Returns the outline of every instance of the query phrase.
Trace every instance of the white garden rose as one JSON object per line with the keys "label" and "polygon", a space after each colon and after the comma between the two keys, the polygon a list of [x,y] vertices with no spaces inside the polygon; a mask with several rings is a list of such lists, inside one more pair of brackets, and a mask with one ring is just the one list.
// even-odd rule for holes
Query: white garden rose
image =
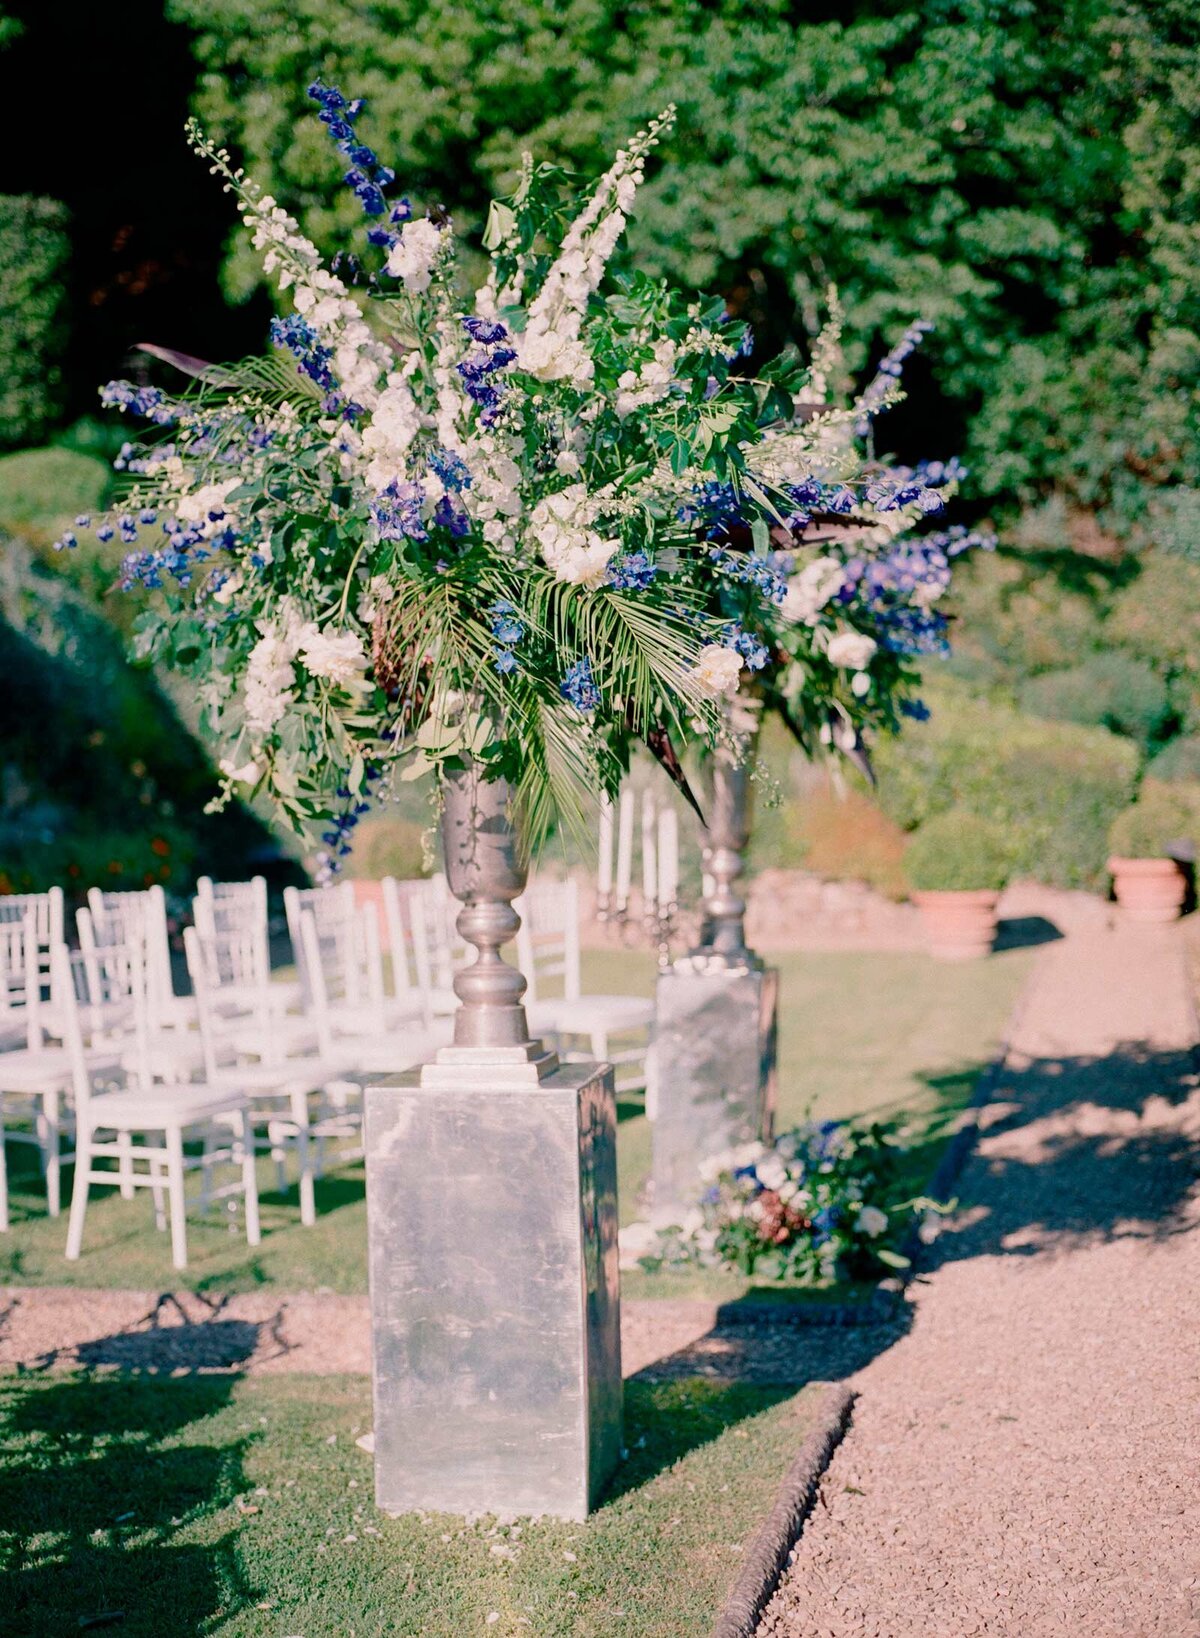
{"label": "white garden rose", "polygon": [[351,632],[336,634],[320,630],[310,623],[297,632],[296,648],[302,663],[310,675],[327,679],[341,687],[352,688],[361,684],[368,662],[361,637]]}
{"label": "white garden rose", "polygon": [[743,659],[738,650],[717,644],[708,644],[701,649],[695,665],[693,674],[702,690],[712,697],[731,696],[737,692]]}
{"label": "white garden rose", "polygon": [[858,1227],[867,1235],[872,1238],[877,1237],[886,1231],[889,1220],[887,1214],[878,1208],[870,1205],[862,1206],[858,1216]]}
{"label": "white garden rose", "polygon": [[756,1167],[757,1176],[765,1188],[777,1191],[781,1189],[788,1179],[786,1168],[777,1154],[769,1153]]}
{"label": "white garden rose", "polygon": [[836,634],[829,640],[827,654],[830,664],[855,671],[862,671],[870,662],[877,650],[877,642],[867,634],[854,631],[849,631]]}
{"label": "white garden rose", "polygon": [[537,542],[544,560],[560,580],[594,589],[603,583],[608,564],[619,549],[618,540],[604,540],[590,525],[590,499],[585,485],[577,482],[538,503],[530,515],[529,530]]}

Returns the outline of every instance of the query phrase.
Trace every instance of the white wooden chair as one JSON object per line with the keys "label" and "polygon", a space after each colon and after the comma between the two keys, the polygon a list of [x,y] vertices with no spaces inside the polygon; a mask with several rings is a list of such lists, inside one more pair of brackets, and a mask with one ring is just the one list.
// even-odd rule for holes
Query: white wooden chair
{"label": "white wooden chair", "polygon": [[[24,1018],[26,1029],[37,1028],[53,1033],[53,1010],[49,999],[50,985],[51,951],[64,937],[65,915],[63,890],[59,887],[54,887],[43,893],[0,895],[0,926],[11,923],[24,924],[28,915],[33,917],[37,959],[36,965],[37,987],[46,1004]],[[3,1015],[0,1013],[0,1045],[6,1044],[3,1033]],[[35,1046],[39,1042],[27,1038],[24,1045]]]}
{"label": "white wooden chair", "polygon": [[[436,1018],[450,1016],[459,1004],[451,986],[452,966],[450,944],[445,930],[447,893],[444,877],[403,881],[388,876],[381,883],[393,980],[393,995],[396,1002],[419,1014],[428,1028]],[[435,939],[435,928],[441,926],[440,936]]]}
{"label": "white wooden chair", "polygon": [[[522,918],[517,938],[519,964],[528,982],[525,1004],[531,1032],[556,1042],[564,1059],[587,1057],[615,1065],[619,1092],[646,1086],[646,1063],[652,1040],[655,1011],[654,999],[624,994],[586,994],[582,992],[579,926],[578,885],[573,879],[534,878],[514,907]],[[545,997],[544,989],[548,981],[561,981],[562,997]],[[623,1044],[614,1047],[613,1037],[620,1037]],[[587,1042],[586,1054],[577,1044]]]}
{"label": "white wooden chair", "polygon": [[87,904],[95,943],[109,945],[139,945],[144,951],[151,997],[153,1024],[160,1029],[185,1029],[195,1024],[196,1012],[194,997],[174,994],[165,892],[159,884],[144,890],[109,892],[93,887],[87,893]]}
{"label": "white wooden chair", "polygon": [[[193,921],[203,937],[219,937],[251,931],[260,939],[269,986],[265,993],[265,1004],[274,1015],[281,1015],[300,1007],[302,996],[299,980],[271,980],[268,899],[265,879],[259,875],[246,882],[215,882],[206,875],[197,880],[197,892],[193,902]],[[246,1008],[262,1009],[264,998],[256,980],[251,986]],[[234,987],[225,987],[221,1002],[223,1008],[237,1008],[237,996]]]}
{"label": "white wooden chair", "polygon": [[450,1038],[449,1021],[440,1020],[427,1027],[418,1014],[390,1016],[385,1006],[361,1005],[363,991],[375,984],[374,969],[379,960],[377,917],[372,906],[365,906],[348,926],[327,930],[322,938],[312,909],[301,909],[299,920],[309,994],[310,1015],[317,1031],[319,1056],[328,1063],[340,1065],[346,1079],[368,1073],[401,1071],[419,1063]]}
{"label": "white wooden chair", "polygon": [[[148,977],[139,951],[112,946],[72,955],[60,944],[53,953],[54,988],[64,1022],[64,1049],[71,1060],[76,1126],[75,1174],[66,1248],[67,1260],[79,1259],[91,1185],[122,1183],[122,1192],[148,1186],[154,1197],[156,1223],[164,1227],[163,1197],[169,1214],[173,1264],[178,1270],[187,1267],[185,1173],[199,1165],[209,1171],[219,1160],[237,1166],[240,1179],[219,1189],[206,1189],[208,1199],[239,1193],[243,1197],[247,1243],[258,1245],[260,1232],[254,1146],[246,1100],[240,1091],[194,1083],[167,1085],[155,1082],[147,1066],[126,1075],[126,1084],[116,1091],[94,1089],[95,1061],[90,1062],[83,1028],[86,1017],[99,1015],[124,992],[131,971],[137,1040],[145,1042],[151,1007]],[[185,1154],[184,1140],[200,1140],[205,1147],[202,1159]],[[118,1173],[99,1166],[98,1161],[116,1159]]]}
{"label": "white wooden chair", "polygon": [[[5,1015],[24,1044],[0,1053],[0,1232],[9,1228],[8,1195],[4,1140],[35,1145],[46,1187],[48,1215],[59,1216],[61,1206],[62,1137],[71,1124],[69,1100],[74,1083],[74,1061],[65,1046],[49,1044],[40,1019],[46,1006],[41,994],[40,941],[36,918],[32,909],[22,921],[0,921],[0,993],[5,997]],[[119,1053],[109,1047],[102,1056],[106,1067],[116,1069]],[[56,996],[55,1017],[60,1018],[63,1012]],[[101,1067],[93,1053],[92,1067]]]}
{"label": "white wooden chair", "polygon": [[251,1062],[247,1061],[245,1028],[230,1023],[218,1003],[224,982],[235,981],[255,959],[252,953],[247,960],[244,947],[251,934],[231,934],[207,940],[193,927],[183,934],[188,965],[198,1005],[207,1084],[241,1090],[249,1098],[252,1127],[265,1129],[265,1144],[275,1164],[278,1188],[286,1186],[285,1147],[290,1144],[297,1150],[301,1220],[306,1227],[315,1222],[314,1178],[317,1170],[313,1141],[344,1134],[346,1105],[357,1096],[358,1088],[348,1086],[333,1067],[316,1057],[273,1055],[271,1048],[279,1041],[278,1020],[266,1019]]}

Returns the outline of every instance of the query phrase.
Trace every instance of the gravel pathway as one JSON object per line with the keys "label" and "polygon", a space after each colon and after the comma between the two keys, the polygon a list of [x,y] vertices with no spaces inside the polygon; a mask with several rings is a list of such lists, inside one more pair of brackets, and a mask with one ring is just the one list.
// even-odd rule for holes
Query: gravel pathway
{"label": "gravel pathway", "polygon": [[932,1271],[918,1284],[912,1329],[858,1372],[853,1425],[823,1480],[820,1497],[759,1630],[760,1638],[1042,1638],[1186,1638],[1200,1633],[1200,1322],[1200,1215],[1194,1190],[1200,1144],[1200,1099],[1194,1069],[1195,1014],[1176,929],[1121,927],[1112,932],[1085,929],[1048,948],[960,1188],[965,1210],[931,1250]]}

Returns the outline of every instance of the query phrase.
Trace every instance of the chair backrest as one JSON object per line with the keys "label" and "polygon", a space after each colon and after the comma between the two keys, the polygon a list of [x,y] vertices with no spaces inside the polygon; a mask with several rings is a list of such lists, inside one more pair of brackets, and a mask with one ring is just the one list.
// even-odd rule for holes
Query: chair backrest
{"label": "chair backrest", "polygon": [[321,1054],[331,1056],[338,1008],[377,1009],[382,1022],[384,1001],[381,948],[377,913],[373,903],[356,909],[350,922],[332,921],[322,930],[311,907],[299,912],[299,944],[310,983],[305,1008],[316,1029]]}
{"label": "chair backrest", "polygon": [[296,962],[303,1000],[307,1008],[310,1000],[310,988],[306,954],[301,932],[301,915],[311,912],[321,938],[336,937],[353,922],[355,911],[354,891],[351,882],[347,881],[323,888],[305,888],[287,887],[284,891],[284,902],[289,934]]}
{"label": "chair backrest", "polygon": [[108,1023],[115,1012],[132,1021],[132,1036],[122,1041],[126,1078],[144,1087],[153,1084],[154,1074],[150,1056],[148,977],[139,946],[93,946],[92,950],[69,951],[63,942],[54,946],[51,954],[52,996],[72,1074],[77,1120],[81,1128],[86,1124],[86,1106],[91,1093],[91,1075],[87,1061],[88,1046],[104,1044]]}
{"label": "chair backrest", "polygon": [[389,953],[391,958],[393,993],[397,998],[416,995],[419,999],[423,1021],[429,1026],[433,1017],[434,957],[430,927],[430,893],[425,879],[399,880],[388,876],[381,883]]}
{"label": "chair backrest", "polygon": [[[252,929],[209,936],[194,927],[185,929],[184,940],[188,970],[196,1000],[206,1074],[212,1080],[219,1068],[222,1037],[234,1026],[243,1033],[248,1019],[261,1031],[263,1057],[268,1053],[272,1020],[269,1007],[269,960],[262,934]],[[231,1011],[222,1007],[224,995],[232,995],[237,1003]]]}
{"label": "chair backrest", "polygon": [[156,1010],[161,1002],[164,1008],[174,997],[165,893],[159,884],[145,890],[106,892],[97,888],[90,889],[87,896],[94,940],[99,945],[138,945],[143,949],[152,1004]]}
{"label": "chair backrest", "polygon": [[193,913],[195,924],[205,936],[217,936],[252,926],[267,927],[268,901],[265,877],[257,876],[245,882],[214,882],[211,877],[203,876],[197,879],[197,890],[193,903]]}
{"label": "chair backrest", "polygon": [[513,906],[521,917],[521,925],[517,935],[518,963],[528,982],[527,1001],[537,1002],[542,987],[550,980],[561,980],[563,997],[577,1000],[581,993],[581,976],[578,889],[575,879],[557,880],[547,877],[535,877]]}
{"label": "chair backrest", "polygon": [[23,918],[0,920],[0,1027],[7,1036],[17,1029],[23,1031],[27,1047],[35,1051],[44,1044],[41,1023],[42,988],[39,970],[39,943],[34,912],[29,910]]}
{"label": "chair backrest", "polygon": [[0,895],[0,923],[24,921],[28,914],[34,915],[37,942],[47,951],[47,964],[51,945],[63,942],[65,919],[63,890],[56,886],[44,893]]}

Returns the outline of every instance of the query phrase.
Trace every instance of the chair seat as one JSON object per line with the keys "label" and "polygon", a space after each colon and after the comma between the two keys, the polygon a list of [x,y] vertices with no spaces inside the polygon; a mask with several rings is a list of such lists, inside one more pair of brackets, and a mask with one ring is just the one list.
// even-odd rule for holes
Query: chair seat
{"label": "chair seat", "polygon": [[248,1095],[289,1095],[295,1090],[316,1091],[337,1080],[342,1070],[340,1061],[335,1064],[313,1057],[220,1066],[215,1076],[209,1078],[208,1085],[234,1091],[242,1090]]}
{"label": "chair seat", "polygon": [[648,1027],[656,1016],[654,999],[625,995],[585,995],[577,998],[555,998],[527,1004],[527,1015],[531,1030],[535,1034],[546,1031],[568,1034],[589,1035],[598,1031],[611,1033]]}
{"label": "chair seat", "polygon": [[126,1049],[121,1058],[121,1067],[131,1073],[139,1073],[144,1065],[151,1076],[165,1080],[188,1079],[204,1066],[204,1054],[202,1044],[197,1036],[168,1034],[154,1037],[144,1050],[131,1047]]}
{"label": "chair seat", "polygon": [[235,1052],[277,1062],[284,1058],[308,1055],[316,1050],[318,1038],[316,1029],[308,1019],[301,1017],[280,1016],[271,1018],[264,1024],[253,1022],[243,1023],[221,1034],[220,1045],[232,1048]]}
{"label": "chair seat", "polygon": [[[0,1093],[38,1093],[71,1086],[72,1069],[68,1052],[61,1047],[50,1047],[36,1052],[25,1048],[0,1054]],[[115,1050],[86,1054],[87,1067],[97,1074],[120,1068],[120,1052]]]}
{"label": "chair seat", "polygon": [[424,1062],[441,1046],[450,1043],[451,1031],[447,1025],[429,1030],[409,1027],[395,1030],[388,1034],[337,1037],[333,1043],[332,1052],[342,1065],[342,1076],[351,1077],[356,1074],[402,1072]]}
{"label": "chair seat", "polygon": [[155,1086],[147,1089],[129,1088],[93,1096],[88,1104],[88,1125],[91,1130],[114,1128],[160,1130],[176,1125],[185,1126],[200,1123],[220,1114],[245,1108],[245,1098],[238,1092],[227,1088],[186,1083],[174,1086]]}

